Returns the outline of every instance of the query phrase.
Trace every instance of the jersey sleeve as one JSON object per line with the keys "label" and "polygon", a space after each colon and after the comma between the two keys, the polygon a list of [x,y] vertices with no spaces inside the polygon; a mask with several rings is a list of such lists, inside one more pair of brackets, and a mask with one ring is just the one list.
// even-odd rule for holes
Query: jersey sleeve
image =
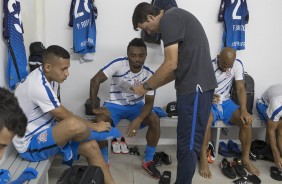
{"label": "jersey sleeve", "polygon": [[234,63],[234,76],[236,81],[241,80],[245,79],[244,78],[244,70],[243,65],[241,61],[236,60]]}
{"label": "jersey sleeve", "polygon": [[32,89],[32,87],[29,92],[29,97],[33,102],[39,106],[44,113],[48,112],[60,106],[60,103],[57,96],[58,90],[59,90],[58,85],[53,86],[53,90],[52,88],[50,84],[51,83],[46,83],[43,85],[37,86],[36,89]]}
{"label": "jersey sleeve", "polygon": [[169,14],[165,16],[164,15],[160,23],[160,32],[164,43],[164,47],[177,43],[184,40],[185,30],[185,24],[178,16],[171,14]]}
{"label": "jersey sleeve", "polygon": [[271,99],[266,112],[267,112],[268,117],[275,122],[279,121],[282,116],[282,100],[281,96],[277,96],[279,97],[275,97],[271,98]]}
{"label": "jersey sleeve", "polygon": [[122,65],[121,67],[122,62],[115,62],[113,61],[107,65],[106,66],[102,68],[103,73],[108,77],[106,78],[111,78],[115,73],[116,75],[117,70],[122,67]]}

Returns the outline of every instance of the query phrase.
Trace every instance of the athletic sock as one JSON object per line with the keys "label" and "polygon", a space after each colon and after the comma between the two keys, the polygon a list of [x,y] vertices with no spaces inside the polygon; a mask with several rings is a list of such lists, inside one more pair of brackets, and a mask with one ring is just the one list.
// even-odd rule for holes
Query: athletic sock
{"label": "athletic sock", "polygon": [[99,141],[111,139],[119,137],[121,137],[121,135],[117,128],[112,127],[109,131],[97,132],[92,130],[91,132],[90,130],[90,135],[87,139],[86,141],[93,140]]}
{"label": "athletic sock", "polygon": [[156,150],[156,147],[151,147],[153,146],[146,145],[145,156],[144,157],[144,161],[145,163],[153,160],[154,155]]}
{"label": "athletic sock", "polygon": [[28,168],[25,169],[19,177],[15,180],[10,182],[10,184],[17,184],[24,183],[26,181],[36,178],[38,174],[38,171],[33,168],[28,167]]}
{"label": "athletic sock", "polygon": [[106,163],[107,165],[108,163],[108,147],[106,146],[102,148],[100,148],[101,150],[101,152],[103,156]]}
{"label": "athletic sock", "polygon": [[11,176],[9,170],[1,169],[0,170],[0,184],[5,184],[10,180]]}

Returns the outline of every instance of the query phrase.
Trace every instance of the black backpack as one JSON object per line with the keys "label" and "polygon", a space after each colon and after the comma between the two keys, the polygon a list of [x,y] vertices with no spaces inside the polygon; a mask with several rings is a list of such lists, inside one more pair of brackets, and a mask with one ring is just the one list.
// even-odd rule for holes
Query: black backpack
{"label": "black backpack", "polygon": [[271,148],[269,144],[262,140],[253,140],[251,144],[250,153],[251,158],[255,160],[260,160],[260,159],[264,160],[268,160],[269,161],[274,162],[274,159]]}
{"label": "black backpack", "polygon": [[[152,0],[151,4],[152,4],[159,7],[160,8],[166,11],[167,10],[173,7],[177,7],[177,4],[175,0]],[[160,44],[161,36],[159,33],[149,34],[145,31],[142,30],[141,33],[141,37],[144,41],[149,43]]]}
{"label": "black backpack", "polygon": [[43,53],[46,49],[44,45],[42,44],[44,43],[38,42],[33,42],[32,44],[31,42],[29,49],[30,49],[29,64],[30,72],[31,72],[42,65],[43,57]]}
{"label": "black backpack", "polygon": [[57,182],[57,184],[104,184],[104,175],[100,167],[91,165],[90,166],[80,165],[75,165],[65,170],[59,178]]}
{"label": "black backpack", "polygon": [[[254,90],[255,86],[253,78],[248,74],[245,71],[244,76],[245,87],[247,96],[247,101],[246,106],[247,110],[250,114],[254,113],[251,111],[253,110],[254,98],[255,93]],[[239,103],[237,95],[236,87],[236,83],[235,78],[232,83],[232,86],[230,92],[230,96],[233,101],[238,105],[239,105]]]}

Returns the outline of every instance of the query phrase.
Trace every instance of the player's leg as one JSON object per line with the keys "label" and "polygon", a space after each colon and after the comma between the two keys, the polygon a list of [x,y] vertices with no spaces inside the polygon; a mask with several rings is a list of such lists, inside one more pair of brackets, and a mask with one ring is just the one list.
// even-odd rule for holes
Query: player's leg
{"label": "player's leg", "polygon": [[[158,116],[153,112],[151,112],[143,121],[139,128],[142,128],[148,125],[148,129],[146,134],[146,138],[147,144],[145,150],[145,154],[142,167],[151,175],[156,178],[159,178],[161,174],[160,173],[156,168],[153,162],[153,159],[160,136],[160,120]],[[132,121],[139,116],[141,112],[144,105],[144,103],[143,102],[139,102],[139,103],[131,107],[131,111],[127,113],[127,118],[131,121]]]}
{"label": "player's leg", "polygon": [[210,115],[208,121],[208,122],[205,135],[204,140],[200,154],[199,169],[199,173],[202,177],[207,178],[211,178],[212,176],[211,172],[208,165],[207,152],[208,144],[210,140],[211,134],[211,128],[212,124],[214,121],[214,115],[212,111],[211,110]]}
{"label": "player's leg", "polygon": [[91,140],[93,141],[88,141],[80,144],[79,148],[78,149],[78,153],[86,157],[87,161],[90,165],[95,165],[101,167],[102,171],[103,171],[105,184],[113,184],[114,182],[109,170],[108,166],[106,164],[105,160],[104,160],[97,143],[95,140]]}
{"label": "player's leg", "polygon": [[63,147],[71,140],[78,141],[86,140],[90,135],[90,131],[89,129],[83,121],[78,117],[73,116],[69,118],[68,118],[57,123],[52,129],[52,134],[55,141],[58,146]]}
{"label": "player's leg", "polygon": [[282,120],[281,117],[279,121],[278,121],[277,136],[277,143],[280,154],[281,159],[282,157]]}
{"label": "player's leg", "polygon": [[252,125],[250,124],[244,124],[242,120],[241,121],[241,116],[240,109],[236,109],[236,105],[230,100],[231,101],[228,105],[226,112],[226,113],[232,114],[229,120],[229,122],[228,120],[228,116],[227,119],[225,114],[225,118],[227,122],[238,125],[239,129],[239,138],[241,143],[242,151],[242,161],[244,165],[244,166],[247,170],[249,172],[252,174],[259,175],[259,171],[252,163],[249,158],[250,150],[252,139]]}
{"label": "player's leg", "polygon": [[[149,126],[146,134],[146,139],[147,143],[145,151],[145,155],[143,161],[143,168],[148,168],[149,166],[147,165],[151,163],[152,163],[156,149],[160,136],[160,120],[158,116],[153,112],[151,112],[150,115],[145,118],[142,124]],[[153,177],[155,174],[157,178],[158,178],[160,174],[158,170],[156,169],[154,172]],[[147,164],[145,163],[149,163]]]}

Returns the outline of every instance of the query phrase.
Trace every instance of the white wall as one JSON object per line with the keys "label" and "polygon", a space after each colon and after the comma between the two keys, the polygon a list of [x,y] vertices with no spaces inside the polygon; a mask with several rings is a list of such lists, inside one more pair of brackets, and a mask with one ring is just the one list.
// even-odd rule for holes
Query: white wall
{"label": "white wall", "polygon": [[[62,86],[62,99],[65,106],[77,114],[83,114],[83,103],[89,94],[89,81],[99,69],[113,59],[126,54],[126,47],[129,41],[133,38],[139,36],[139,32],[135,32],[132,27],[131,19],[133,10],[137,4],[142,1],[136,0],[125,1],[107,0],[96,0],[99,14],[96,22],[97,28],[97,51],[93,62],[80,64],[78,60],[79,56],[76,53],[71,55],[72,59],[69,78]],[[282,2],[278,0],[270,0],[266,1],[260,0],[247,0],[250,14],[250,20],[246,27],[246,50],[237,52],[237,55],[244,63],[246,71],[253,76],[256,82],[256,96],[258,96],[271,84],[277,83],[281,82],[280,68],[282,67],[282,63],[279,57],[279,53],[282,49],[281,42],[282,41],[281,30]],[[46,45],[58,44],[70,50],[72,46],[72,29],[67,26],[70,1],[45,0],[45,19]],[[199,1],[193,0],[177,0],[178,6],[195,14],[204,26],[210,43],[211,54],[214,59],[221,47],[222,23],[217,22],[217,18],[220,0]],[[155,105],[163,107],[170,101],[175,100],[175,92],[173,83],[172,83],[157,90]],[[156,70],[162,62],[164,57],[160,55],[160,46],[157,46],[148,44],[149,49],[146,64]],[[105,99],[108,89],[108,83],[102,85],[99,96]]]}

